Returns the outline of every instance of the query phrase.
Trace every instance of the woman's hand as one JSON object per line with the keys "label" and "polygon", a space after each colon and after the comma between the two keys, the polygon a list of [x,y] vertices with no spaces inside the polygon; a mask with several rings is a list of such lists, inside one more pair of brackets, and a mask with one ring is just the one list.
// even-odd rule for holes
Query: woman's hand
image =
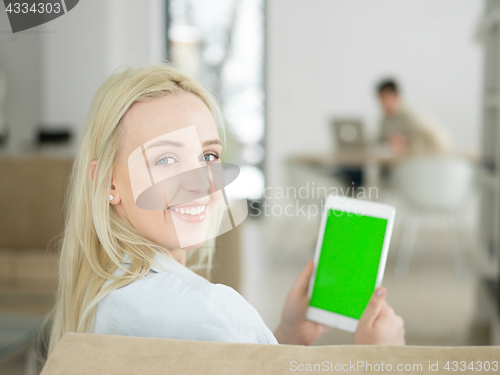
{"label": "woman's hand", "polygon": [[313,270],[313,261],[309,260],[305,267],[300,274],[289,294],[283,311],[281,323],[274,333],[277,339],[280,344],[311,345],[331,328],[328,326],[310,321],[306,319],[306,314],[309,303],[309,299],[307,295],[310,280]]}
{"label": "woman's hand", "polygon": [[365,344],[386,345],[405,345],[405,336],[404,321],[400,316],[396,315],[394,311],[385,301],[387,290],[383,287],[379,287],[375,291],[371,299],[359,321],[357,329],[354,335],[354,343],[361,345]]}
{"label": "woman's hand", "polygon": [[[310,259],[299,276],[288,296],[282,316],[282,321],[274,334],[280,344],[311,345],[330,329],[328,326],[310,321],[306,319],[306,314],[309,303],[309,299],[307,295],[310,280],[313,270],[313,261]],[[360,320],[354,336],[354,343],[360,345],[364,344],[387,345],[405,345],[404,333],[404,322],[385,301],[387,293],[385,287],[380,287],[375,291]]]}

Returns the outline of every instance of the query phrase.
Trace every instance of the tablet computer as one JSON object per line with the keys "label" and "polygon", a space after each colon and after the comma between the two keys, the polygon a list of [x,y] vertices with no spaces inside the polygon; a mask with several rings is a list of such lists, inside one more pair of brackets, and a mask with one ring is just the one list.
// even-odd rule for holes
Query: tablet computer
{"label": "tablet computer", "polygon": [[307,311],[307,319],[350,332],[355,332],[360,318],[366,307],[375,289],[381,285],[385,267],[395,214],[395,209],[391,206],[374,202],[330,195],[327,199],[324,207],[314,261],[314,269],[309,286],[310,305]]}

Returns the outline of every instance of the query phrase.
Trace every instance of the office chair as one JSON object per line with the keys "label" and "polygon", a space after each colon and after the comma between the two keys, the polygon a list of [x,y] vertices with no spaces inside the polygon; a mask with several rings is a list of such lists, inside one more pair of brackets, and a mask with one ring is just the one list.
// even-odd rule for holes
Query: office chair
{"label": "office chair", "polygon": [[395,276],[401,278],[407,277],[418,232],[419,220],[424,214],[433,213],[445,217],[450,227],[454,232],[452,236],[454,243],[453,249],[455,270],[457,281],[463,281],[467,279],[469,273],[464,250],[460,240],[459,214],[471,193],[474,171],[472,163],[467,159],[455,156],[435,155],[424,155],[405,158],[394,169],[394,185],[401,195],[409,209],[404,225],[395,270]]}

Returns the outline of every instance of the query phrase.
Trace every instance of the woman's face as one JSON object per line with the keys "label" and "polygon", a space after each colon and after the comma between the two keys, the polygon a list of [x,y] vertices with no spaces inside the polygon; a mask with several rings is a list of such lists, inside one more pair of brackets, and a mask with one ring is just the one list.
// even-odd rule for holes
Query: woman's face
{"label": "woman's face", "polygon": [[[182,249],[187,250],[199,248],[206,239],[209,225],[213,219],[213,215],[222,195],[211,190],[211,177],[206,172],[213,163],[219,163],[222,150],[222,146],[213,116],[202,100],[192,93],[183,92],[178,94],[171,94],[152,100],[133,104],[122,120],[123,132],[118,159],[113,172],[113,182],[114,189],[111,193],[114,197],[111,202],[119,213],[146,237],[156,243],[169,249]],[[152,194],[153,189],[157,194]]]}

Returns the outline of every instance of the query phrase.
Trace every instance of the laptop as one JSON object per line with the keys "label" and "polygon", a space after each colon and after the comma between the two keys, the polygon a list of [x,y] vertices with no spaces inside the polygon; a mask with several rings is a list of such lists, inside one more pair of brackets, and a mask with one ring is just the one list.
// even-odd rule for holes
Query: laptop
{"label": "laptop", "polygon": [[331,123],[334,134],[334,141],[336,146],[336,150],[341,151],[365,151],[367,144],[364,131],[363,122],[358,119],[348,119],[334,118]]}

